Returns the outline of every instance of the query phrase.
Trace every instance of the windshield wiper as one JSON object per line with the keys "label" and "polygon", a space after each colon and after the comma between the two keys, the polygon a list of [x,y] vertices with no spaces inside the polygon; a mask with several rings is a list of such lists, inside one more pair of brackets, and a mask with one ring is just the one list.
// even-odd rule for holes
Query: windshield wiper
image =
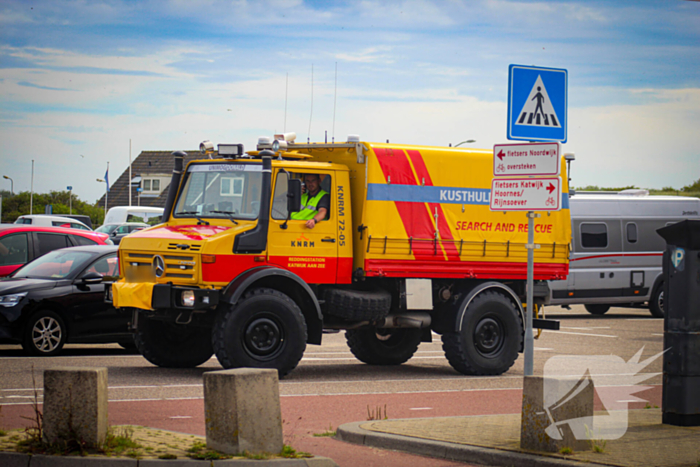
{"label": "windshield wiper", "polygon": [[226,211],[214,210],[208,212],[218,214],[223,214],[227,215],[232,222],[236,225],[238,225],[238,222],[234,219],[233,214],[235,214],[235,211]]}
{"label": "windshield wiper", "polygon": [[175,215],[191,215],[197,219],[198,220],[198,224],[210,225],[211,224],[207,221],[198,216],[199,213],[196,211],[182,211],[180,212],[176,212]]}

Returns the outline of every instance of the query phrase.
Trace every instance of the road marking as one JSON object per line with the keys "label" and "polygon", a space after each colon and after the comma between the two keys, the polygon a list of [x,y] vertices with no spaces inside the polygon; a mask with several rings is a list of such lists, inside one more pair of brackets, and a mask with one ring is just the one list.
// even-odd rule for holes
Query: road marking
{"label": "road marking", "polygon": [[561,331],[555,331],[556,334],[565,334],[582,336],[603,337],[612,338],[616,338],[619,336],[603,335],[598,334],[582,333],[571,332]]}
{"label": "road marking", "polygon": [[416,411],[429,410],[433,410],[433,408],[431,407],[419,407],[415,408],[409,408],[409,410]]}
{"label": "road marking", "polygon": [[653,333],[650,335],[655,336],[662,336],[663,338],[664,334],[662,333]]}
{"label": "road marking", "polygon": [[552,348],[541,348],[535,347],[534,350],[537,351],[554,351],[554,349]]}
{"label": "road marking", "polygon": [[562,326],[561,329],[567,329],[584,330],[603,329],[610,329],[610,327],[609,326],[601,327],[573,327],[565,326],[567,327]]}
{"label": "road marking", "polygon": [[168,418],[173,419],[191,419],[194,417],[190,416],[171,416]]}

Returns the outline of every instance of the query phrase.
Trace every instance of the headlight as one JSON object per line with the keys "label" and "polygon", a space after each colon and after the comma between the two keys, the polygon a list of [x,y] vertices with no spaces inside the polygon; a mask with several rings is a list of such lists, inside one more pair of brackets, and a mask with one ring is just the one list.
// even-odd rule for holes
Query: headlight
{"label": "headlight", "polygon": [[183,291],[181,297],[183,306],[191,307],[194,306],[195,302],[195,296],[194,291],[190,290],[185,290],[187,291]]}
{"label": "headlight", "polygon": [[22,298],[26,296],[28,292],[24,292],[22,293],[0,296],[0,306],[7,307],[14,307],[20,302]]}

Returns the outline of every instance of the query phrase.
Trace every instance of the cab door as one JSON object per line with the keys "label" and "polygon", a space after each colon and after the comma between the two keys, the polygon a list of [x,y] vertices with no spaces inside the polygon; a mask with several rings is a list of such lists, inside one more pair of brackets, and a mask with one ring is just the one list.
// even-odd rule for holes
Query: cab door
{"label": "cab door", "polygon": [[[290,173],[277,171],[274,181],[272,206],[268,235],[267,261],[300,276],[305,282],[313,284],[336,284],[338,256],[338,238],[337,215],[334,185],[334,171],[310,171]],[[287,184],[289,177],[298,178],[305,173],[317,173],[321,179],[321,188],[330,194],[330,208],[326,219],[318,223],[311,229],[307,228],[305,220],[287,220]]]}

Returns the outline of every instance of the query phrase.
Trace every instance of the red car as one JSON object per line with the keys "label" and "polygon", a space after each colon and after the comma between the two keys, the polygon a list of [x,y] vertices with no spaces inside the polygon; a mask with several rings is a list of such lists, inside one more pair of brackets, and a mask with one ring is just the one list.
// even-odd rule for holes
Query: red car
{"label": "red car", "polygon": [[17,224],[0,224],[0,277],[7,276],[23,265],[51,251],[61,248],[85,245],[112,245],[113,243],[106,234],[83,230],[55,227],[45,227]]}

